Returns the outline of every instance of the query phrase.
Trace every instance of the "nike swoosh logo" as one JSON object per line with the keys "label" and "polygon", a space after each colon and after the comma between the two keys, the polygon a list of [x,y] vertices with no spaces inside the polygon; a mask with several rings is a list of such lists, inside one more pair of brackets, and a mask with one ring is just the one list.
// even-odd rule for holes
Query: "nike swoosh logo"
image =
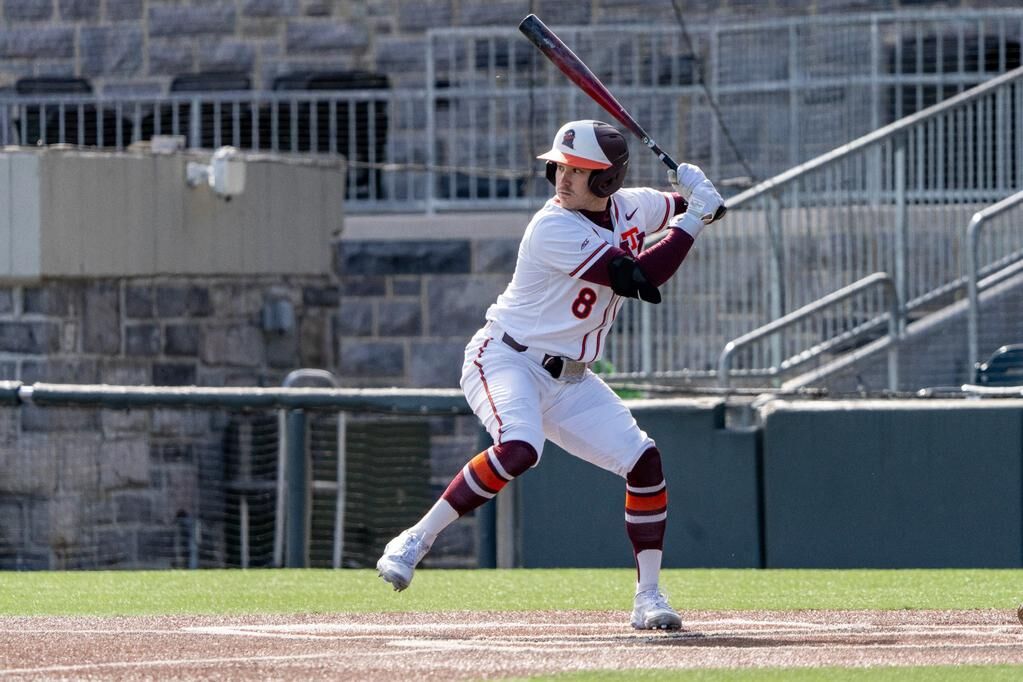
{"label": "nike swoosh logo", "polygon": [[638,208],[634,209],[632,213],[626,214],[627,215],[625,217],[626,221],[633,219],[632,218],[638,210]]}

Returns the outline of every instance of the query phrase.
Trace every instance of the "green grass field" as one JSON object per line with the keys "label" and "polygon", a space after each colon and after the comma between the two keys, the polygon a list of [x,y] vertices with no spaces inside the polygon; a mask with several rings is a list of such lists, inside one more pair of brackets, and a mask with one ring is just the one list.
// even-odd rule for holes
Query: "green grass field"
{"label": "green grass field", "polygon": [[[208,615],[471,610],[497,611],[574,609],[626,611],[630,606],[634,571],[621,569],[559,570],[419,570],[413,587],[402,593],[391,592],[370,570],[259,570],[56,572],[0,572],[0,614],[8,616],[54,615],[83,616],[201,614]],[[666,570],[662,584],[676,608],[708,610],[875,609],[1014,609],[1023,599],[1023,570]],[[631,671],[626,675],[619,673],[558,676],[559,680],[665,679],[722,681],[741,680],[996,680],[1023,679],[1022,667],[971,667],[799,670]]]}

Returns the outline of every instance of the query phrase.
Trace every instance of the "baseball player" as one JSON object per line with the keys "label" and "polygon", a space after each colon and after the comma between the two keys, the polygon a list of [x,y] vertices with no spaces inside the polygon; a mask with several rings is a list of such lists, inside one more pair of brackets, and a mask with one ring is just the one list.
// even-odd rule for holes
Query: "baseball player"
{"label": "baseball player", "polygon": [[[636,556],[637,581],[631,625],[638,629],[678,629],[682,621],[658,587],[668,503],[659,450],[615,393],[588,367],[601,356],[607,335],[625,299],[636,298],[649,303],[660,303],[659,287],[675,273],[701,231],[722,204],[722,198],[700,169],[687,163],[668,173],[675,194],[647,188],[623,188],[629,157],[625,137],[612,126],[597,120],[567,122],[556,134],[551,149],[537,158],[546,160],[546,175],[556,193],[532,218],[521,241],[512,281],[486,313],[486,323],[467,344],[460,383],[468,402],[495,442],[467,463],[424,517],[388,543],[376,566],[381,578],[400,591],[409,586],[414,570],[442,529],[495,496],[510,481],[538,464],[546,439],[574,455],[625,478],[625,526]],[[667,230],[667,236],[644,250],[649,236]]]}

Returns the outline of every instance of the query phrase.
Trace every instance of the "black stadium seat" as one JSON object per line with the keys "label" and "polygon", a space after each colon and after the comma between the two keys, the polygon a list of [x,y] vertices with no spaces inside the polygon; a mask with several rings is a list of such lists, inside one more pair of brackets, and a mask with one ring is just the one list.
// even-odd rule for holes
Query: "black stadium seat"
{"label": "black stadium seat", "polygon": [[[186,136],[188,146],[211,149],[224,145],[232,145],[242,148],[252,148],[252,111],[248,102],[228,102],[217,104],[206,102],[199,106],[200,130],[198,139],[192,139],[192,102],[180,102],[159,105],[156,111],[142,119],[142,139],[148,139],[157,134],[176,134]],[[251,90],[251,80],[247,74],[233,72],[203,72],[176,76],[170,84],[171,94],[242,92]]]}
{"label": "black stadium seat", "polygon": [[988,386],[1023,386],[1023,344],[1013,344],[999,347],[986,362],[976,364],[976,384]]}
{"label": "black stadium seat", "polygon": [[[352,103],[338,101],[334,109],[332,120],[330,103],[318,102],[312,111],[310,102],[300,102],[295,106],[283,102],[277,105],[278,133],[278,147],[283,151],[331,153],[336,152],[357,163],[385,163],[389,120],[388,105],[382,101],[360,101]],[[306,71],[293,73],[274,79],[273,91],[302,91],[388,90],[391,84],[386,75],[355,70],[351,71],[321,72]],[[351,174],[354,186],[348,190],[349,197],[366,198],[380,198],[382,194],[382,170],[358,165]],[[261,118],[261,139],[269,134],[270,118]],[[332,122],[336,132],[336,148],[331,149],[330,136]],[[314,120],[316,133],[314,142],[313,131]]]}
{"label": "black stadium seat", "polygon": [[[133,123],[128,117],[118,117],[114,108],[103,108],[101,120],[95,104],[59,103],[22,104],[19,114],[13,122],[16,138],[21,145],[43,145],[63,143],[86,146],[98,146],[105,147],[126,146],[132,141]],[[88,80],[75,77],[33,77],[18,79],[14,89],[16,94],[30,98],[35,96],[48,98],[61,95],[90,96],[94,90]]]}

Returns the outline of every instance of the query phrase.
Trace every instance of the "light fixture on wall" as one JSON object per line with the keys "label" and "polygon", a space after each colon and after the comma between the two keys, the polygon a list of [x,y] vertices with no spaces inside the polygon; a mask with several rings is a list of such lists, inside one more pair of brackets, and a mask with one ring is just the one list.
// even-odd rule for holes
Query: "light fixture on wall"
{"label": "light fixture on wall", "polygon": [[246,174],[245,161],[243,156],[236,147],[224,146],[217,149],[214,153],[210,165],[190,161],[186,166],[186,182],[191,187],[196,187],[202,184],[207,184],[220,197],[227,201],[243,192],[245,187]]}

